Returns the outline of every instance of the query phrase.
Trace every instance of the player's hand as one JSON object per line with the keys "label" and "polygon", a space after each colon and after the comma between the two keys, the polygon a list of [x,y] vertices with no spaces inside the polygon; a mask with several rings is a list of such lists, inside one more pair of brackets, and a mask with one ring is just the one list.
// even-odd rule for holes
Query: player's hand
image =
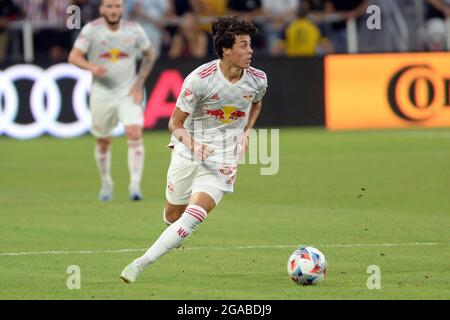
{"label": "player's hand", "polygon": [[238,139],[237,152],[238,160],[241,160],[245,153],[248,149],[249,145],[249,133],[248,131],[244,131],[239,137]]}
{"label": "player's hand", "polygon": [[244,151],[244,152],[248,150],[249,144],[249,131],[244,131],[242,136],[241,139],[241,143],[243,147]]}
{"label": "player's hand", "polygon": [[137,105],[139,105],[142,103],[144,94],[143,92],[143,88],[139,83],[138,85],[137,83],[133,85],[128,94],[130,96],[133,98],[133,102]]}
{"label": "player's hand", "polygon": [[96,67],[95,65],[91,71],[94,76],[99,77],[103,76],[107,73],[107,69],[106,68],[102,66],[96,65]]}
{"label": "player's hand", "polygon": [[196,142],[192,145],[191,150],[195,158],[202,161],[206,160],[209,157],[213,155],[214,155],[214,150],[208,146],[204,144],[196,143]]}

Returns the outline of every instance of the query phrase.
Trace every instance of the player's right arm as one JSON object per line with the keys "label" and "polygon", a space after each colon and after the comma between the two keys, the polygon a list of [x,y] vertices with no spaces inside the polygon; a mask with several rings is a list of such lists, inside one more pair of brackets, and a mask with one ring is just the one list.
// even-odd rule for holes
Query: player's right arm
{"label": "player's right arm", "polygon": [[86,54],[89,50],[91,46],[92,39],[94,32],[92,24],[88,23],[81,31],[79,36],[75,42],[73,47],[69,55],[68,62],[83,69],[90,71],[93,75],[98,77],[106,74],[107,70],[102,66],[97,65],[90,62],[86,59]]}
{"label": "player's right arm", "polygon": [[186,130],[184,127],[184,123],[189,115],[193,113],[198,106],[202,103],[205,95],[203,92],[203,84],[195,71],[188,76],[186,78],[184,82],[179,96],[176,103],[176,107],[169,121],[169,130],[175,138],[186,146],[193,154],[197,159],[204,160],[215,152],[201,141],[196,141]]}
{"label": "player's right arm", "polygon": [[100,66],[92,63],[87,60],[85,56],[85,53],[83,52],[79,49],[75,47],[71,50],[68,60],[68,62],[78,67],[89,71],[95,76],[99,77],[105,75],[107,71],[103,66]]}
{"label": "player's right arm", "polygon": [[184,127],[184,123],[189,115],[189,113],[182,111],[180,108],[176,107],[173,112],[169,121],[169,130],[174,137],[179,141],[185,145],[193,154],[197,159],[204,160],[213,154],[213,150],[209,147],[201,142],[197,141],[188,133]]}

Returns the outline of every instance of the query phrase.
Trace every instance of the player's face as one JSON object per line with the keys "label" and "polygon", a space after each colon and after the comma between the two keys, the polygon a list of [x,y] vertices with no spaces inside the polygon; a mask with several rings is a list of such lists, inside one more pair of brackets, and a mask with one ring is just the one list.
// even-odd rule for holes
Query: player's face
{"label": "player's face", "polygon": [[251,39],[249,35],[240,35],[236,36],[234,45],[231,49],[227,49],[226,55],[231,63],[235,66],[242,69],[246,69],[250,66],[252,57],[253,51],[251,47]]}
{"label": "player's face", "polygon": [[123,4],[123,0],[103,0],[102,4],[100,7],[100,13],[104,18],[107,22],[109,24],[114,25],[119,23],[124,11]]}

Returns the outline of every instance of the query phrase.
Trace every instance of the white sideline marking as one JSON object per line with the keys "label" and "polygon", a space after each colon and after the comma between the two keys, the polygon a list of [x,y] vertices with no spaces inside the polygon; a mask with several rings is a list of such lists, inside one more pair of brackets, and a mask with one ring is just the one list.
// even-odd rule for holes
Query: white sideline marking
{"label": "white sideline marking", "polygon": [[[115,253],[142,252],[148,249],[117,249],[115,250],[89,250],[67,251],[40,251],[26,252],[4,253],[0,253],[0,256],[15,256],[38,255],[61,254],[92,254]],[[420,242],[413,242],[411,243],[389,243],[367,244],[325,244],[317,245],[318,249],[324,247],[331,248],[341,248],[364,247],[387,247],[410,246],[427,246],[446,245],[450,245],[450,243]],[[259,249],[294,248],[301,246],[299,245],[262,245],[258,246],[249,246],[227,247],[186,247],[181,250],[236,250]],[[308,246],[317,246],[313,244]]]}

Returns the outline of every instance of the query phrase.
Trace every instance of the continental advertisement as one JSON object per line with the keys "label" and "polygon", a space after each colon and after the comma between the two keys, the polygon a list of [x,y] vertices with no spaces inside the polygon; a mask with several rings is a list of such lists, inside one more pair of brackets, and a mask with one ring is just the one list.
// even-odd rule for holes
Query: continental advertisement
{"label": "continental advertisement", "polygon": [[325,58],[325,109],[326,127],[331,130],[352,129],[397,128],[426,127],[441,127],[450,126],[450,53],[417,53],[415,54],[381,54],[347,55],[332,55]]}

